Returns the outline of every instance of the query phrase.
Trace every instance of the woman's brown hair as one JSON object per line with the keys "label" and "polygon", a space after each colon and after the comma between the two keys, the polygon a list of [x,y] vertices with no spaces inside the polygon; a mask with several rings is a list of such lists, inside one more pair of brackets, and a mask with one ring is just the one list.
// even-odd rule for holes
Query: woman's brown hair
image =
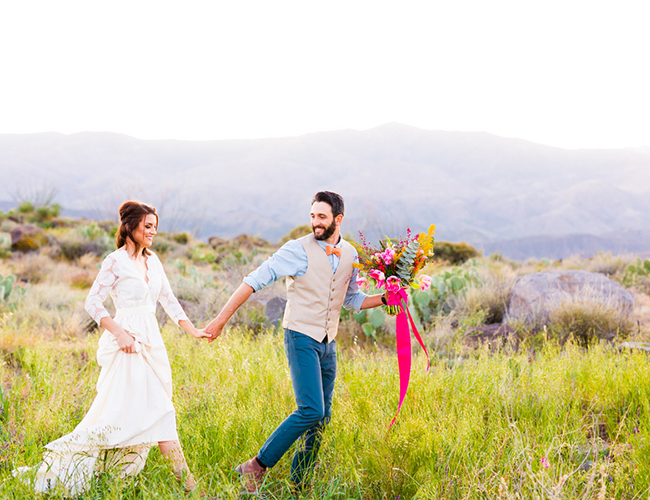
{"label": "woman's brown hair", "polygon": [[120,248],[126,244],[127,240],[131,240],[135,244],[136,250],[135,254],[138,255],[141,251],[143,255],[150,255],[149,250],[137,243],[133,235],[133,231],[137,229],[140,223],[147,215],[151,214],[156,217],[156,226],[158,223],[158,215],[155,208],[147,204],[135,201],[127,201],[121,205],[119,209],[120,221],[120,225],[117,231],[116,238],[117,248]]}

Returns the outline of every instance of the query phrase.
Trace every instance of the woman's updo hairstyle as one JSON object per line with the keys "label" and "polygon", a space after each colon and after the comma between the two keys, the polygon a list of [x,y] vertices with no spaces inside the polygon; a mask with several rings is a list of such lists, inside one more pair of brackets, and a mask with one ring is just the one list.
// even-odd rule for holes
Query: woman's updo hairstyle
{"label": "woman's updo hairstyle", "polygon": [[144,247],[137,243],[133,235],[133,231],[137,229],[140,223],[147,215],[152,214],[156,216],[156,226],[158,223],[158,216],[155,208],[147,204],[136,201],[127,201],[119,207],[120,223],[116,236],[117,249],[123,247],[129,239],[135,244],[136,250],[135,254],[138,255],[141,251],[143,255],[150,255],[150,252]]}

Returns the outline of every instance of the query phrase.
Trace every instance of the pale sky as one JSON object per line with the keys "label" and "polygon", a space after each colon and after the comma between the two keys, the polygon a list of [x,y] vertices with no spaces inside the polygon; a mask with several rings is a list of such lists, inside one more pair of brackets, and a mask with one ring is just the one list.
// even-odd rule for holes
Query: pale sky
{"label": "pale sky", "polygon": [[433,130],[483,131],[566,148],[599,148],[650,145],[650,1],[612,1],[487,1],[291,1],[275,0],[185,1],[3,0],[0,6],[0,133],[111,131],[146,139],[228,139],[291,136],[333,129],[368,129],[391,121]]}

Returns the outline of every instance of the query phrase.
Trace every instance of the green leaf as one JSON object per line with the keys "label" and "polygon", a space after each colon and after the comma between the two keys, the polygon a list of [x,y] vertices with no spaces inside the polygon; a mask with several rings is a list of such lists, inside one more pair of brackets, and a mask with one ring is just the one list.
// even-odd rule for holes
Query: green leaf
{"label": "green leaf", "polygon": [[354,313],[354,318],[356,322],[361,324],[366,321],[367,316],[366,311],[362,311],[359,313]]}
{"label": "green leaf", "polygon": [[446,292],[446,286],[444,281],[441,281],[438,285],[437,290],[438,288],[438,291],[441,296],[445,294]]}
{"label": "green leaf", "polygon": [[373,326],[369,323],[366,323],[361,326],[364,332],[364,333],[367,337],[374,338],[375,336],[375,330]]}
{"label": "green leaf", "polygon": [[650,260],[645,260],[643,263],[643,267],[645,268],[647,272],[650,272]]}
{"label": "green leaf", "polygon": [[452,277],[449,284],[453,292],[456,292],[462,289],[465,283],[466,282],[462,279],[456,276]]}
{"label": "green leaf", "polygon": [[431,298],[428,293],[424,292],[418,292],[420,293],[415,293],[413,299],[416,304],[421,308],[423,308],[429,305]]}
{"label": "green leaf", "polygon": [[375,328],[379,328],[384,325],[386,320],[386,316],[384,312],[379,308],[374,308],[369,312],[368,317],[371,325]]}
{"label": "green leaf", "polygon": [[0,300],[5,301],[7,297],[5,297],[5,289],[4,285],[0,285]]}

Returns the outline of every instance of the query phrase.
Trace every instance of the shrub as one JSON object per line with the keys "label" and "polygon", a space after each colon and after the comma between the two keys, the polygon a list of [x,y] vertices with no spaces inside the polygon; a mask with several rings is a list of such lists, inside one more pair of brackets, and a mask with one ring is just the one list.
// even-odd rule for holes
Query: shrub
{"label": "shrub", "polygon": [[460,243],[442,242],[436,242],[434,246],[434,254],[438,260],[446,261],[453,265],[461,264],[472,258],[480,256],[480,252],[473,247],[464,242]]}
{"label": "shrub", "polygon": [[484,318],[484,324],[501,323],[507,309],[510,292],[515,280],[515,273],[507,267],[490,266],[482,269],[472,284],[468,288],[459,304],[459,311],[461,315],[473,317],[480,312]]}
{"label": "shrub", "polygon": [[65,233],[57,239],[61,250],[61,254],[68,260],[75,260],[86,254],[91,254],[100,257],[114,249],[114,243],[106,232],[97,223],[90,223],[75,228]]}
{"label": "shrub", "polygon": [[292,230],[280,240],[280,246],[287,242],[291,240],[299,238],[308,234],[312,233],[312,229],[310,225],[300,225]]}
{"label": "shrub", "polygon": [[178,249],[183,248],[176,240],[173,234],[163,232],[159,232],[154,239],[152,249],[155,253],[160,254],[164,254],[177,253]]}
{"label": "shrub", "polygon": [[190,238],[186,231],[181,233],[176,233],[171,235],[172,238],[176,243],[184,245],[188,243]]}
{"label": "shrub", "polygon": [[552,310],[549,317],[549,330],[553,336],[557,336],[561,342],[565,342],[568,338],[573,337],[579,345],[586,347],[600,340],[612,340],[617,336],[623,339],[631,333],[632,326],[630,322],[621,316],[620,310],[615,306],[607,304],[585,297],[575,297],[574,299],[564,302]]}
{"label": "shrub", "polygon": [[45,279],[45,278],[51,270],[52,261],[47,254],[41,252],[39,253],[35,252],[24,254],[14,254],[15,258],[12,260],[14,264],[16,278],[19,280],[34,283],[38,283]]}

